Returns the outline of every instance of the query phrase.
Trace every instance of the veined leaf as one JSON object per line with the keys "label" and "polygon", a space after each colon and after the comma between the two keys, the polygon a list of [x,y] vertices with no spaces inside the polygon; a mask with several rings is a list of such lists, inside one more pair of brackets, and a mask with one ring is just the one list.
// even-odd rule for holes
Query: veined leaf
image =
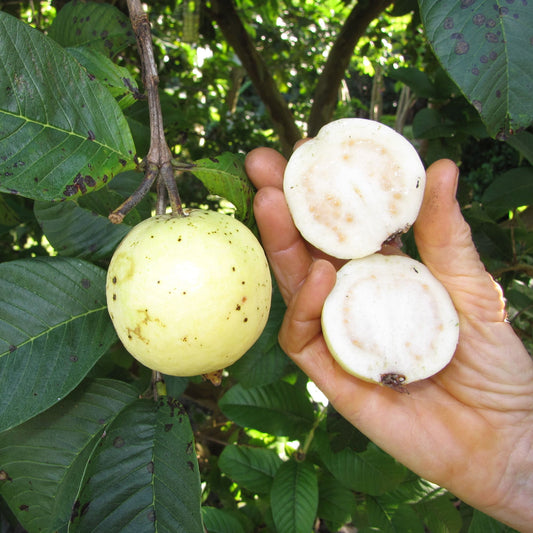
{"label": "veined leaf", "polygon": [[272,512],[277,532],[282,533],[309,533],[312,529],[316,517],[318,505],[318,486],[317,477],[312,465],[308,463],[289,460],[281,465],[275,476],[271,491],[271,500]]}
{"label": "veined leaf", "polygon": [[196,161],[191,171],[204,185],[210,193],[223,197],[233,204],[236,208],[236,217],[249,227],[253,226],[254,222],[252,204],[255,191],[253,186],[246,174],[244,168],[244,160],[243,156],[227,152],[215,158],[207,158]]}
{"label": "veined leaf", "polygon": [[156,407],[150,400],[137,400],[125,408],[108,427],[105,437],[93,455],[87,468],[86,479],[79,498],[78,513],[69,530],[74,532],[97,531],[127,531],[136,532],[153,531],[173,533],[203,533],[200,505],[200,479],[192,431],[187,415],[179,403],[170,398],[162,398]]}
{"label": "veined leaf", "polygon": [[279,436],[297,437],[310,428],[314,419],[313,409],[305,390],[282,381],[268,385],[246,389],[239,384],[234,386],[226,392],[219,402],[219,406],[224,414],[239,425],[252,428]]}
{"label": "veined leaf", "polygon": [[54,257],[12,261],[0,264],[0,391],[0,432],[21,423],[56,403],[76,387],[117,338],[107,311],[105,292],[105,271],[82,260]]}
{"label": "veined leaf", "polygon": [[370,443],[364,452],[356,452],[348,448],[336,453],[332,452],[327,441],[327,436],[317,431],[315,438],[320,456],[328,470],[345,486],[353,490],[372,495],[382,494],[397,487],[404,479],[407,473],[406,468],[376,446]]}
{"label": "veined leaf", "polygon": [[519,533],[512,528],[503,524],[479,511],[474,510],[472,521],[468,530],[468,533]]}
{"label": "veined leaf", "polygon": [[72,198],[101,187],[116,174],[134,165],[133,160],[135,149],[126,120],[113,96],[69,54],[52,39],[13,17],[0,11],[0,147],[0,190],[36,199],[53,200]]}
{"label": "veined leaf", "polygon": [[81,46],[90,48],[107,56],[112,57],[128,46],[135,43],[135,39],[129,18],[117,8],[110,4],[84,1],[80,2],[70,1],[58,13],[48,32],[49,36],[65,47]]}
{"label": "veined leaf", "polygon": [[420,11],[426,34],[437,56],[445,69],[480,114],[491,135],[505,138],[515,131],[530,125],[533,120],[533,101],[530,96],[533,89],[533,51],[530,28],[533,23],[533,16],[529,5],[525,2],[508,2],[497,5],[491,0],[479,0],[475,2],[443,2],[439,0],[419,0]]}
{"label": "veined leaf", "polygon": [[137,394],[134,388],[122,382],[104,379],[99,379],[84,383],[66,398],[44,413],[9,431],[0,433],[0,470],[5,480],[0,482],[0,493],[15,514],[20,523],[30,532],[54,533],[70,522],[72,512],[79,513],[80,509],[76,501],[87,464],[91,456],[105,434],[107,426],[124,407],[136,399]]}
{"label": "veined leaf", "polygon": [[318,515],[321,519],[326,520],[332,531],[337,531],[345,524],[350,521],[350,518],[356,507],[356,500],[353,492],[341,484],[331,475],[327,472],[323,472],[319,480],[319,496]]}
{"label": "veined leaf", "polygon": [[202,515],[205,527],[209,533],[245,533],[245,531],[238,519],[225,510],[212,507],[204,506],[202,509]]}
{"label": "veined leaf", "polygon": [[274,476],[276,472],[282,463],[281,459],[275,451],[271,449],[259,448],[250,448],[242,446],[232,445],[227,445],[220,455],[218,465],[220,469],[234,481],[246,489],[259,494],[267,494],[270,490]]}
{"label": "veined leaf", "polygon": [[121,225],[113,224],[108,218],[108,214],[119,205],[134,191],[138,182],[142,179],[142,175],[133,171],[129,171],[118,175],[110,184],[96,192],[79,198],[73,201],[65,202],[36,201],[34,205],[35,215],[49,242],[60,255],[97,260],[111,255],[119,243],[132,227],[150,216],[150,203],[146,197],[128,213]]}
{"label": "veined leaf", "polygon": [[117,100],[121,108],[124,109],[135,103],[136,99],[140,94],[136,81],[127,69],[116,64],[106,56],[99,52],[93,49],[85,47],[74,47],[66,49],[79,63],[85,67],[90,74],[95,76],[100,83],[102,83]]}

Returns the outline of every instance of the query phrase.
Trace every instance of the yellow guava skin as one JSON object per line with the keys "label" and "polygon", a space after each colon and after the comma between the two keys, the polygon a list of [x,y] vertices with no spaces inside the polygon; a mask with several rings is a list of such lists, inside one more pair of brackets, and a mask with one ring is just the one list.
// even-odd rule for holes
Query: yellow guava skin
{"label": "yellow guava skin", "polygon": [[241,357],[256,341],[265,327],[270,310],[272,287],[270,271],[263,249],[254,234],[242,223],[230,216],[213,211],[191,210],[186,212],[186,216],[158,215],[145,220],[133,228],[122,241],[112,257],[107,276],[106,293],[109,313],[117,333],[125,348],[142,364],[167,375],[192,376],[215,372],[229,366]]}

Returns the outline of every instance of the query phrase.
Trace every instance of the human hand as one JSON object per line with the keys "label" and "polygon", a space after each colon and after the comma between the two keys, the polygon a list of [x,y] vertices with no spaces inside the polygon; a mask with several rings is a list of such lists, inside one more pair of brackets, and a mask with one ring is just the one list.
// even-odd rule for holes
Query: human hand
{"label": "human hand", "polygon": [[470,230],[455,198],[459,170],[452,161],[441,160],[429,167],[423,205],[414,227],[415,240],[423,262],[448,290],[460,317],[460,337],[455,356],[447,367],[435,376],[408,386],[410,394],[401,394],[389,388],[365,382],[346,373],[335,361],[328,350],[321,332],[321,311],[325,299],[333,287],[340,261],[326,257],[303,240],[293,223],[281,188],[286,160],[272,149],[259,148],[249,154],[246,161],[248,175],[257,188],[254,209],[263,244],[287,307],[279,338],[282,348],[325,394],[337,411],[378,445],[417,474],[444,487],[474,507],[523,532],[533,532],[533,361],[506,319],[505,307],[500,288],[486,271],[472,242]]}

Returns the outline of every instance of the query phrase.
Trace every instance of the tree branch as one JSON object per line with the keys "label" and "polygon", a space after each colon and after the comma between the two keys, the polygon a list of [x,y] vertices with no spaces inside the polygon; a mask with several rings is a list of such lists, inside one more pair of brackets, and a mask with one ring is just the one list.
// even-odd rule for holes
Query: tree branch
{"label": "tree branch", "polygon": [[369,24],[392,3],[392,0],[366,0],[357,2],[347,18],[331,49],[315,90],[313,103],[308,124],[308,134],[313,137],[323,125],[331,120],[337,103],[338,88],[347,69],[357,43],[366,30]]}
{"label": "tree branch", "polygon": [[[115,223],[121,223],[124,217],[145,195],[156,178],[165,184],[168,194],[173,213],[177,215],[184,215],[172,167],[172,154],[166,141],[158,89],[159,85],[159,79],[152,45],[151,26],[147,15],[143,10],[140,0],[127,0],[130,18],[138,47],[142,71],[142,79],[148,102],[150,127],[150,145],[148,153],[143,163],[146,169],[145,177],[138,189],[120,206],[109,215],[110,220]],[[164,211],[163,200],[157,200],[158,214]],[[165,196],[163,188],[158,184],[158,196]]]}
{"label": "tree branch", "polygon": [[218,25],[228,43],[232,47],[239,58],[251,81],[268,111],[280,138],[282,150],[286,155],[291,153],[295,142],[300,139],[302,135],[295,122],[287,103],[280,92],[265,62],[256,49],[250,36],[243,25],[232,0],[211,0],[210,15]]}

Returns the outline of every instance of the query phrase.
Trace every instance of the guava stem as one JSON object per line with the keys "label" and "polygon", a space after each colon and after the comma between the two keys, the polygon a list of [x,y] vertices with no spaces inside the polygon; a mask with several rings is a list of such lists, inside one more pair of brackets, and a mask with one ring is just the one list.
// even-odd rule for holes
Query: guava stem
{"label": "guava stem", "polygon": [[152,386],[154,401],[156,401],[162,396],[167,396],[167,392],[166,385],[164,379],[162,375],[159,371],[154,370],[152,373]]}

